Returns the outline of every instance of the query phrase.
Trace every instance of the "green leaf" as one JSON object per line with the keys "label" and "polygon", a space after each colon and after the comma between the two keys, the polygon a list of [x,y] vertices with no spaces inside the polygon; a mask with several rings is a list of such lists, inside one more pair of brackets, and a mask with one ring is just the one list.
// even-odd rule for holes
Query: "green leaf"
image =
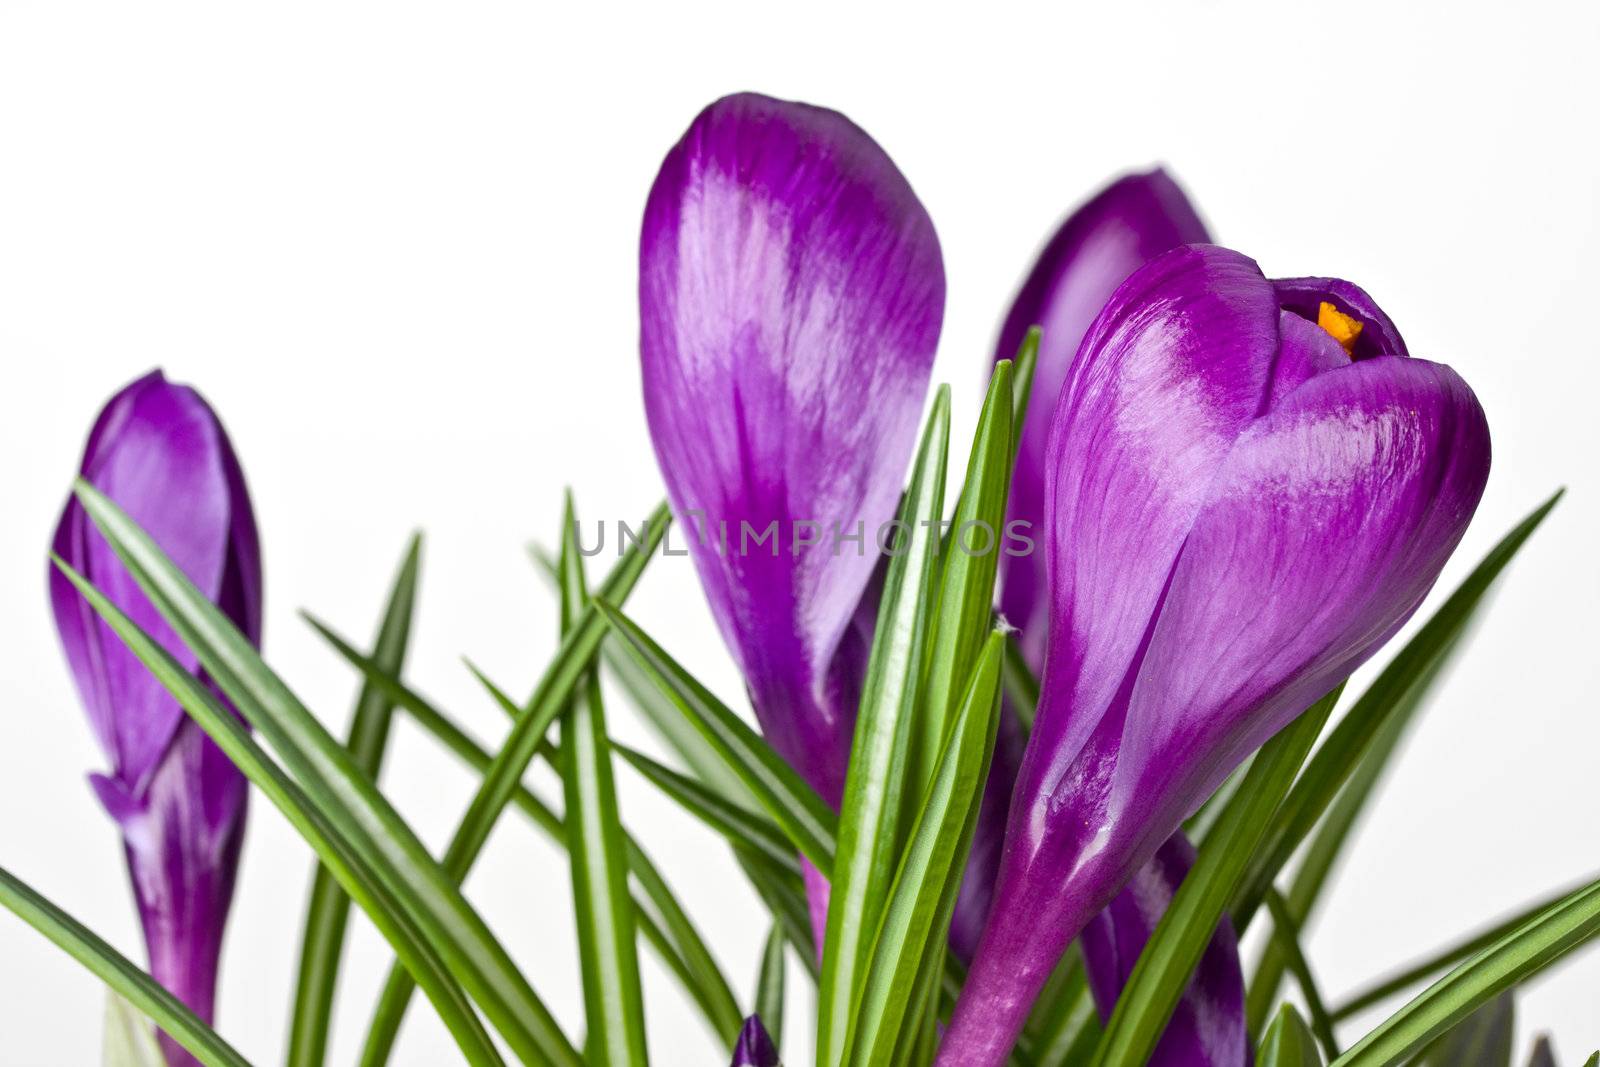
{"label": "green leaf", "polygon": [[1281,1008],[1261,1041],[1256,1058],[1257,1067],[1323,1067],[1325,1061],[1322,1056],[1316,1039],[1301,1017],[1292,1006],[1286,1003]]}
{"label": "green leaf", "polygon": [[818,1007],[817,1067],[836,1067],[844,1061],[849,1028],[870,961],[872,932],[878,927],[896,865],[903,832],[901,816],[908,750],[932,608],[949,432],[949,388],[941,387],[934,401],[899,516],[903,536],[889,563],[857,718],[841,808],[837,859],[830,876],[831,888]]}
{"label": "green leaf", "polygon": [[1006,696],[1012,709],[1027,732],[1031,732],[1040,693],[1039,682],[1024,660],[1022,651],[1014,640],[1008,640],[1005,651],[1003,679]]}
{"label": "green leaf", "polygon": [[[668,698],[652,677],[622,646],[619,638],[609,634],[602,642],[600,656],[603,665],[661,740],[673,751],[701,784],[721,794],[725,799],[752,809],[760,807],[739,778],[672,700]],[[535,546],[530,551],[542,574],[554,582],[558,577],[555,563]]]}
{"label": "green leaf", "polygon": [[1556,1062],[1548,1035],[1540,1035],[1535,1043],[1528,1062],[1528,1067],[1556,1067]]}
{"label": "green leaf", "polygon": [[[562,716],[562,773],[566,812],[566,826],[588,1034],[584,1058],[592,1064],[625,1066],[647,1063],[643,1006],[635,939],[635,927],[602,698],[596,673],[589,671]],[[577,521],[570,492],[566,497],[562,546],[562,633],[568,636],[589,598],[576,538]]]}
{"label": "green leaf", "polygon": [[1488,1002],[1431,1044],[1412,1063],[1414,1067],[1511,1067],[1515,1018],[1513,994],[1508,990]]}
{"label": "green leaf", "polygon": [[1313,828],[1375,742],[1385,722],[1405,705],[1413,689],[1430,678],[1476,610],[1487,589],[1561,498],[1564,490],[1555,493],[1501,540],[1390,663],[1335,728],[1308,766],[1275,819],[1260,852],[1254,859],[1232,914],[1237,931],[1243,935],[1267,888]]}
{"label": "green leaf", "polygon": [[775,1047],[780,1048],[784,1021],[786,988],[786,966],[785,953],[787,938],[781,926],[775,923],[768,934],[762,954],[755,995],[754,1011],[761,1019]]}
{"label": "green leaf", "polygon": [[1036,325],[1029,328],[1025,334],[1014,361],[1014,399],[1012,419],[1014,446],[1014,452],[1020,450],[1022,438],[1021,431],[1030,407],[1030,398],[1035,375],[1042,334],[1041,328]]}
{"label": "green leaf", "polygon": [[108,989],[107,995],[102,1054],[102,1067],[167,1067],[167,1063],[148,1020],[116,993]]}
{"label": "green leaf", "polygon": [[167,1033],[208,1067],[249,1067],[249,1062],[160,984],[97,935],[0,866],[0,903],[73,957]]}
{"label": "green leaf", "polygon": [[262,660],[247,638],[210,602],[121,509],[80,478],[75,491],[84,508],[149,599],[243,715],[267,739],[328,820],[333,823],[372,866],[440,950],[442,959],[519,1057],[579,1067],[581,1061],[514,962],[459,890],[458,880],[434,858],[352,758]]}
{"label": "green leaf", "polygon": [[1596,1051],[1585,1064],[1584,1067],[1600,1067],[1600,1051]]}
{"label": "green leaf", "polygon": [[[457,886],[470,870],[500,816],[514,796],[522,778],[556,716],[576,694],[589,671],[604,632],[604,624],[591,603],[579,614],[492,762],[449,844],[441,865]],[[370,1028],[362,1058],[363,1067],[377,1067],[388,1060],[412,989],[404,972],[392,968]],[[644,538],[624,553],[598,591],[601,596],[624,598],[632,589],[664,535],[671,518],[664,504],[659,506],[648,521]],[[554,1024],[535,1015],[539,1032],[549,1035],[547,1055],[566,1065],[576,1053],[555,1043],[560,1030],[549,1033]]]}
{"label": "green leaf", "polygon": [[1118,1000],[1093,1061],[1098,1067],[1144,1062],[1154,1048],[1242,879],[1246,866],[1343,690],[1342,683],[1264,745],[1256,756],[1245,779],[1200,849],[1196,860],[1148,942]]}
{"label": "green leaf", "polygon": [[[1297,867],[1283,905],[1290,920],[1301,929],[1312,914],[1320,894],[1335,863],[1422,700],[1447,659],[1450,650],[1401,700],[1380,730],[1367,753],[1322,820]],[[1288,961],[1284,947],[1274,939],[1267,943],[1247,995],[1248,1032],[1258,1034],[1269,1012]]]}
{"label": "green leaf", "polygon": [[780,868],[800,874],[793,845],[778,826],[766,818],[730,803],[706,787],[645,755],[620,744],[615,744],[614,750],[645,778],[699,820],[734,844],[760,854]]}
{"label": "green leaf", "polygon": [[[635,900],[636,916],[648,941],[695,1000],[713,1031],[730,1042],[735,1038],[743,1019],[726,981],[697,931],[646,853],[631,837],[624,839],[629,868],[644,898]],[[492,765],[492,757],[445,714],[395,678],[378,672],[376,664],[315,617],[305,616],[309,624],[340,654],[418,723],[480,775]],[[564,821],[520,783],[511,800],[555,843],[565,849],[567,842]],[[499,699],[505,699],[513,716],[521,710],[474,668],[479,679]]]}
{"label": "green leaf", "polygon": [[431,999],[448,1029],[472,1064],[499,1065],[501,1060],[454,974],[412,909],[362,851],[354,846],[324,810],[338,805],[325,794],[318,800],[293,781],[283,769],[269,759],[237,717],[214,697],[210,687],[185,670],[162,645],[145,633],[82,576],[56,556],[55,564],[101,617],[237,767],[286,817],[338,879],[342,889],[365,910]]}
{"label": "green leaf", "polygon": [[951,724],[882,913],[858,1009],[852,1017],[848,1042],[850,1063],[876,1066],[891,1063],[920,973],[932,954],[942,963],[942,951],[994,746],[998,717],[1003,634],[995,632],[983,646],[956,717]]}
{"label": "green leaf", "polygon": [[1483,931],[1434,953],[1423,960],[1354,994],[1331,1012],[1334,1022],[1340,1022],[1478,953],[1558,904],[1590,882],[1586,880],[1543,897]]}
{"label": "green leaf", "polygon": [[814,981],[821,975],[817,949],[813,938],[808,903],[800,877],[776,867],[760,855],[735,847],[735,857],[746,877],[765,905],[776,923],[781,926],[805,968]]}
{"label": "green leaf", "polygon": [[1002,360],[995,366],[971,449],[964,486],[958,501],[939,573],[937,610],[932,614],[922,705],[912,724],[908,796],[919,797],[935,773],[935,764],[947,736],[949,720],[957,707],[992,622],[995,578],[1001,547],[1012,464],[1012,363]]}
{"label": "green leaf", "polygon": [[1279,947],[1291,972],[1295,975],[1310,1014],[1312,1031],[1330,1057],[1337,1057],[1339,1050],[1337,1039],[1323,999],[1308,962],[1300,946],[1300,931],[1280,894],[1274,888],[1269,890],[1264,900],[1274,921],[1273,943]]}
{"label": "green leaf", "polygon": [[1578,891],[1461,964],[1381,1024],[1336,1061],[1336,1067],[1370,1067],[1397,1062],[1418,1051],[1488,1001],[1560,959],[1600,934],[1600,880]]}
{"label": "green leaf", "polygon": [[[317,866],[307,906],[287,1061],[288,1067],[321,1067],[324,1060],[350,901],[327,868]],[[402,671],[410,633],[420,559],[421,535],[413,535],[393,584],[374,645],[373,660],[383,672],[398,676]],[[363,683],[353,715],[347,747],[361,770],[376,782],[389,733],[394,703],[369,680]]]}
{"label": "green leaf", "polygon": [[837,818],[825,803],[765,741],[688,673],[633,622],[603,600],[596,598],[597,607],[638,663],[685,714],[797,848],[825,875],[833,867]]}
{"label": "green leaf", "polygon": [[1034,1067],[1080,1067],[1091,1059],[1102,1033],[1100,1018],[1089,987],[1081,953],[1075,945],[1061,963],[1030,1014],[1029,1027],[1024,1036],[1028,1053]]}

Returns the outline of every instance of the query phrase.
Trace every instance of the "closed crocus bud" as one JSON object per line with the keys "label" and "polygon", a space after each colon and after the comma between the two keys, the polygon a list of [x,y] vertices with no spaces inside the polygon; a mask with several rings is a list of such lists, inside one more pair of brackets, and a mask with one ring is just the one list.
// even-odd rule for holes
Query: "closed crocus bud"
{"label": "closed crocus bud", "polygon": [[[901,172],[868,134],[837,112],[745,93],[719,100],[700,114],[664,161],[646,204],[640,251],[641,352],[646,411],[658,462],[712,611],[747,684],[757,719],[773,747],[830,803],[839,803],[872,629],[857,624],[858,608],[880,555],[880,529],[892,519],[916,435],[942,319],[945,275],[932,223]],[[821,881],[811,872],[814,913],[821,902]]]}
{"label": "closed crocus bud", "polygon": [[[218,961],[243,835],[248,787],[244,777],[99,617],[54,566],[48,579],[56,622],[72,675],[110,770],[90,777],[101,803],[120,828],[153,976],[205,1020],[212,1021]],[[128,512],[201,590],[254,642],[260,642],[261,568],[255,522],[238,463],[216,415],[194,389],[169,383],[157,370],[129,385],[108,403],[92,428],[79,473]],[[198,661],[159,615],[74,499],[69,500],[54,537],[53,552],[86,577],[192,672]],[[199,1062],[163,1035],[163,1050],[173,1067]]]}
{"label": "closed crocus bud", "polygon": [[[1034,395],[1042,401],[1024,427],[1008,508],[1007,522],[1023,522],[1033,531],[1043,531],[1048,414],[1094,318],[1124,280],[1151,259],[1179,245],[1207,241],[1205,228],[1181,188],[1162,169],[1118,179],[1069,216],[1045,247],[1021,289],[1004,323],[996,359],[1014,351],[1030,324],[1042,324]],[[1242,977],[1232,926],[1224,919],[1194,982],[1187,988],[1152,1062],[1190,1067],[1243,1067],[1247,1050]],[[1137,957],[1191,861],[1192,847],[1180,833],[1167,843],[1083,932],[1088,970],[1101,1011],[1108,1014]],[[1010,716],[1005,717],[952,927],[952,948],[970,962],[989,912],[1002,852],[1006,818],[1023,748],[1021,726]],[[1016,638],[1029,668],[1042,672],[1050,612],[1044,551],[1001,557],[1002,612],[1021,629]]]}
{"label": "closed crocus bud", "polygon": [[[1232,924],[1224,917],[1146,1067],[1245,1067],[1250,1057],[1245,1010],[1243,976]],[[1102,1020],[1108,1019],[1146,944],[1194,862],[1195,850],[1181,833],[1173,836],[1135,874],[1110,905],[1089,921],[1080,938],[1089,984]]]}
{"label": "closed crocus bud", "polygon": [[1047,458],[1046,537],[1051,613],[1041,700],[1014,794],[993,909],[940,1056],[942,1064],[1001,1064],[1036,995],[1067,945],[1242,759],[1370,657],[1416,610],[1458,542],[1480,499],[1489,468],[1489,434],[1478,400],[1457,374],[1445,366],[1409,357],[1392,323],[1364,292],[1349,283],[1314,278],[1273,284],[1247,257],[1213,246],[1187,246],[1158,256],[1123,283],[1089,331],[1056,404]]}
{"label": "closed crocus bud", "polygon": [[731,1067],[780,1067],[779,1053],[758,1016],[753,1014],[745,1020],[734,1050]]}
{"label": "closed crocus bud", "polygon": [[[1045,462],[1051,411],[1086,331],[1120,284],[1149,259],[1179,245],[1209,241],[1206,229],[1180,186],[1161,168],[1116,179],[1068,216],[1046,243],[1014,299],[1000,332],[994,359],[1013,359],[1029,329],[1038,326],[1041,331],[1032,394],[1032,416],[1024,420],[1007,508],[1007,529],[1023,529],[1037,546],[1044,530]],[[962,960],[971,959],[991,904],[1009,803],[1024,744],[1021,727],[1009,712],[1003,718],[951,931],[951,947]],[[1049,615],[1044,551],[1001,554],[997,579],[1001,613],[1018,631],[1015,637],[1030,668],[1037,674],[1042,668]]]}

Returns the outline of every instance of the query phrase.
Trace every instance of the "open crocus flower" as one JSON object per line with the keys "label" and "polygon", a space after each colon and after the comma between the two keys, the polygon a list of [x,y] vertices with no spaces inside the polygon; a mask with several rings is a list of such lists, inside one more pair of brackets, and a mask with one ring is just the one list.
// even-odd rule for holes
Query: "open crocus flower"
{"label": "open crocus flower", "polygon": [[[56,622],[70,669],[111,771],[90,777],[102,805],[120,826],[152,974],[202,1018],[212,1021],[218,963],[244,828],[248,785],[245,778],[103,622],[54,566],[49,581]],[[193,389],[169,383],[158,370],[132,383],[109,401],[91,430],[80,474],[127,511],[254,643],[260,641],[261,567],[255,523],[239,466],[217,416]],[[86,577],[191,671],[199,669],[196,658],[166,624],[72,497],[61,517],[52,550]],[[163,1049],[172,1067],[199,1062],[162,1034]]]}
{"label": "open crocus flower", "polygon": [[925,397],[943,312],[944,276],[938,241],[928,215],[895,165],[865,132],[837,112],[748,94],[725,97],[704,110],[666,157],[647,201],[640,252],[641,351],[647,416],[659,464],[715,617],[746,681],[758,720],[771,744],[833,805],[840,801],[871,630],[855,619],[879,557],[879,528],[892,519]]}
{"label": "open crocus flower", "polygon": [[1035,997],[1066,946],[1241,760],[1374,653],[1417,608],[1461,537],[1481,495],[1489,467],[1489,435],[1472,390],[1448,367],[1408,357],[1395,327],[1364,292],[1346,282],[1312,279],[1270,283],[1249,258],[1202,244],[1175,249],[1143,266],[1121,286],[1088,332],[1056,404],[1047,458],[1046,537],[1051,614],[1040,705],[1014,793],[994,906],[939,1058],[942,1065],[1003,1063]]}
{"label": "open crocus flower", "polygon": [[776,1047],[767,1032],[759,1016],[751,1015],[745,1020],[734,1049],[731,1067],[780,1067],[780,1058]]}
{"label": "open crocus flower", "polygon": [[[1042,411],[1058,395],[1084,336],[1098,312],[1125,278],[1151,258],[1179,245],[1206,241],[1206,230],[1180,187],[1162,170],[1119,178],[1068,217],[1046,246],[1020,290],[1003,327],[996,359],[1008,358],[1031,323],[1042,323],[1036,378]],[[1226,918],[1151,1060],[1154,1065],[1241,1067],[1246,1061],[1247,1040],[1242,977],[1232,926]],[[1194,849],[1179,832],[1144,866],[1116,899],[1088,923],[1083,936],[1088,975],[1101,1015],[1109,1015],[1139,953],[1191,864]],[[1008,808],[1023,749],[1021,724],[1005,716],[952,929],[952,948],[970,962],[988,915],[1001,857]],[[1003,556],[1001,565],[1003,611],[1023,626],[1016,639],[1031,670],[1042,671],[1049,616],[1044,552]],[[1008,521],[1026,521],[1035,532],[1044,528],[1045,466],[1050,419],[1039,416],[1025,422],[1008,508]]]}
{"label": "open crocus flower", "polygon": [[[1024,522],[1035,539],[1044,531],[1045,463],[1052,407],[1089,326],[1120,284],[1148,260],[1176,246],[1209,241],[1207,231],[1182,189],[1163,169],[1118,178],[1068,216],[1048,241],[1019,290],[1004,321],[995,352],[996,361],[1014,358],[1028,330],[1037,325],[1041,331],[1033,388],[1033,416],[1024,420],[1007,508],[1007,522]],[[1010,798],[1022,751],[1021,725],[1008,713],[1004,717],[952,928],[952,947],[963,960],[970,961],[991,903]],[[1049,622],[1045,554],[1038,551],[1000,556],[998,578],[1002,616],[1019,630],[1015,638],[1034,673],[1041,671]]]}

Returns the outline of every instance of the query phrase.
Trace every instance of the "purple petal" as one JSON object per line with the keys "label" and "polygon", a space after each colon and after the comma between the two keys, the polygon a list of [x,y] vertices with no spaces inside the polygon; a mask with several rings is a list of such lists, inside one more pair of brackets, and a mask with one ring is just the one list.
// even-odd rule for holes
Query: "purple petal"
{"label": "purple petal", "polygon": [[735,1047],[731,1067],[780,1067],[780,1058],[777,1050],[758,1016],[752,1015],[745,1020]]}
{"label": "purple petal", "polygon": [[[223,599],[230,616],[254,639],[260,632],[260,565],[253,520],[228,440],[211,410],[194,390],[168,383],[157,370],[130,385],[107,405],[93,429],[79,472],[126,510],[210,599]],[[114,774],[136,793],[148,779],[184,714],[178,704],[96,616],[63,575],[51,567],[50,588],[58,628],[75,681]],[[145,597],[74,499],[70,499],[56,531],[52,549],[88,578],[191,671],[198,663]]]}
{"label": "purple petal", "polygon": [[[91,785],[121,831],[153,974],[207,1021],[212,1019],[216,972],[245,820],[247,784],[241,773],[184,713],[176,701],[98,617],[54,566],[50,578],[52,602],[70,669],[112,769],[109,775],[91,775]],[[254,519],[237,460],[217,417],[194,390],[166,382],[158,370],[131,384],[108,403],[90,434],[80,473],[123,507],[182,569],[256,643],[261,629],[261,564]],[[74,498],[70,498],[54,537],[53,550],[83,574],[192,672],[198,662],[151,605]],[[196,1062],[175,1043],[163,1039],[168,1061],[176,1066]]]}
{"label": "purple petal", "polygon": [[[1000,333],[995,359],[1013,359],[1028,328],[1041,326],[1041,340],[1032,394],[1033,416],[1025,420],[1008,506],[1008,519],[1026,521],[1040,538],[1045,525],[1045,456],[1054,405],[1083,337],[1107,301],[1130,274],[1153,257],[1179,245],[1208,242],[1207,230],[1183,191],[1163,169],[1117,179],[1071,214],[1049,240],[1014,300]],[[1042,660],[1048,617],[1043,554],[1034,554],[1001,558],[1002,610],[1009,622],[1021,630],[1023,648],[1035,662]]]}
{"label": "purple petal", "polygon": [[[717,620],[749,686],[758,717],[770,741],[828,799],[839,799],[852,726],[855,665],[834,665],[877,558],[874,534],[892,516],[911,451],[942,318],[944,280],[938,242],[925,211],[889,157],[857,126],[833,111],[746,94],[722,99],[704,110],[665,159],[646,206],[640,253],[641,344],[646,407],[654,444],[674,508],[692,537],[690,548]],[[808,547],[796,521],[817,523],[823,543]],[[865,537],[833,551],[831,530]],[[776,538],[754,544],[774,522]]]}
{"label": "purple petal", "polygon": [[1362,288],[1344,280],[1327,278],[1276,279],[1273,284],[1280,304],[1284,309],[1312,322],[1317,321],[1321,302],[1331,303],[1338,311],[1362,321],[1363,329],[1353,354],[1357,360],[1382,355],[1409,356],[1404,341],[1394,323]]}
{"label": "purple petal", "polygon": [[[1148,1067],[1244,1067],[1249,1058],[1242,971],[1232,924],[1224,917],[1150,1059]],[[1171,837],[1135,875],[1108,907],[1086,925],[1081,940],[1090,986],[1102,1019],[1108,1019],[1149,938],[1193,864],[1196,851],[1181,832]]]}
{"label": "purple petal", "polygon": [[[248,788],[245,780],[199,726],[185,719],[141,797],[135,797],[114,780],[97,775],[90,778],[99,797],[121,827],[130,876],[148,952],[151,974],[203,1019],[213,1021],[218,964],[244,830]],[[163,1033],[161,1040],[168,1064],[174,1067],[196,1066],[199,1062]]]}
{"label": "purple petal", "polygon": [[[1245,259],[1213,249],[1183,249],[1159,258],[1128,280],[1087,339],[1058,404],[1051,453],[1051,581],[1054,606],[1041,705],[1014,796],[995,904],[940,1062],[987,1065],[1003,1059],[1037,992],[1068,942],[1244,757],[1375,652],[1419,606],[1469,522],[1487,478],[1490,440],[1481,408],[1467,386],[1447,367],[1390,354],[1340,362],[1293,317],[1278,319],[1275,291]],[[1190,284],[1244,306],[1247,293],[1273,293],[1272,333],[1219,332],[1215,316],[1186,314],[1177,299]],[[1377,338],[1385,334],[1380,311],[1359,307],[1344,286],[1348,310]],[[1197,257],[1238,269],[1193,272],[1177,286],[1175,269]],[[1259,398],[1256,418],[1237,418],[1253,385]],[[1209,346],[1210,358],[1180,358]]]}

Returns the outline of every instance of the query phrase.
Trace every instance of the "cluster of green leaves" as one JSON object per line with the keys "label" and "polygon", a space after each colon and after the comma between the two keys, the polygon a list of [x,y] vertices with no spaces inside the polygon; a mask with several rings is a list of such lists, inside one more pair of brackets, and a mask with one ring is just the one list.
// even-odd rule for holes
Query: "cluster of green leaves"
{"label": "cluster of green leaves", "polygon": [[[526,1064],[645,1064],[648,1055],[636,943],[641,936],[717,1037],[731,1047],[744,1015],[754,1011],[781,1042],[789,959],[817,984],[816,1062],[823,1067],[925,1065],[963,978],[944,945],[992,756],[1003,694],[1027,728],[1039,687],[991,615],[997,553],[960,552],[951,542],[969,528],[1000,529],[1037,352],[1037,333],[992,375],[959,495],[944,522],[950,395],[940,390],[926,425],[899,513],[902,540],[889,557],[842,803],[837,813],[756,732],[621,610],[670,521],[664,507],[590,595],[568,497],[559,557],[539,560],[558,594],[562,640],[530,698],[521,704],[473,668],[511,726],[497,749],[485,747],[402,679],[420,568],[420,540],[409,544],[369,653],[314,618],[307,620],[363,678],[347,739],[338,741],[123,511],[86,484],[76,490],[86,510],[155,607],[199,657],[204,679],[188,671],[87,581],[57,561],[89,603],[304,838],[319,861],[310,892],[287,1058],[292,1067],[324,1063],[349,906],[362,909],[397,957],[368,1029],[360,1062],[375,1067],[390,1057],[412,990],[421,989],[471,1065],[500,1065],[504,1049]],[[1146,947],[1110,1018],[1100,1023],[1078,952],[1069,952],[1040,998],[1012,1059],[1022,1067],[1110,1067],[1147,1061],[1219,922],[1228,917],[1241,933],[1265,911],[1273,934],[1249,984],[1249,1025],[1263,1065],[1509,1064],[1514,987],[1600,934],[1600,881],[1574,886],[1333,1005],[1322,995],[1298,935],[1317,909],[1337,858],[1493,582],[1555,505],[1557,493],[1502,539],[1341,716],[1341,685],[1269,742],[1188,823],[1199,857]],[[569,854],[585,1006],[584,1040],[572,1042],[460,887],[502,813],[514,807]],[[620,814],[615,782],[617,760],[725,839],[773,923],[749,962],[758,975],[753,999],[742,1007],[705,939]],[[210,1067],[248,1062],[135,964],[2,868],[0,902],[72,954],[110,986],[106,1062],[131,1067],[160,1062],[143,1019],[149,1019]],[[432,857],[377,787],[394,712],[404,712],[482,777],[443,856]],[[599,684],[603,669],[659,734],[676,767],[611,740]],[[1347,1049],[1339,1045],[1340,1024],[1431,979],[1431,984]],[[832,883],[823,944],[815,944],[802,881],[800,856]],[[536,757],[560,773],[561,805],[540,798],[523,778]],[[1292,976],[1305,1012],[1283,999],[1284,977]],[[214,682],[245,722],[214,697]]]}

